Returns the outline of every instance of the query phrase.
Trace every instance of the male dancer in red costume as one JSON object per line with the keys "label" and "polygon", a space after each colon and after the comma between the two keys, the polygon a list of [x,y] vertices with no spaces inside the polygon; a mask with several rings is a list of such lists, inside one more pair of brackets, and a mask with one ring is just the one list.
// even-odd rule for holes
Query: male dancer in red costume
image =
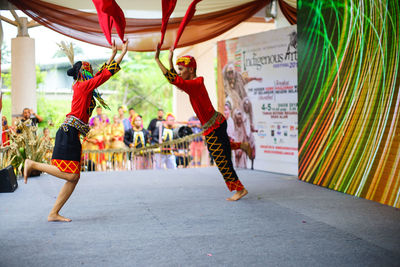
{"label": "male dancer in red costume", "polygon": [[173,49],[170,50],[169,58],[170,70],[167,69],[159,59],[160,49],[158,45],[155,55],[155,59],[159,67],[169,82],[188,94],[190,99],[191,104],[204,129],[204,133],[208,148],[216,163],[224,179],[229,190],[232,191],[236,190],[235,194],[226,200],[232,201],[236,201],[247,195],[248,191],[244,187],[240,181],[233,167],[231,159],[231,145],[226,131],[227,127],[226,121],[223,115],[215,110],[210,100],[206,89],[204,83],[203,77],[196,77],[196,62],[194,58],[190,56],[184,56],[177,59],[179,74],[175,71],[173,64]]}
{"label": "male dancer in red costume", "polygon": [[31,171],[34,170],[45,172],[59,178],[66,180],[57,198],[53,208],[48,216],[48,221],[72,221],[58,214],[60,210],[69,198],[80,178],[81,145],[79,135],[85,136],[89,130],[88,121],[96,104],[95,96],[100,103],[104,102],[95,90],[95,89],[105,82],[114,74],[120,70],[119,64],[122,60],[127,51],[128,41],[126,41],[123,46],[120,56],[115,60],[117,49],[114,41],[112,48],[112,54],[110,58],[94,76],[90,63],[78,61],[68,70],[67,74],[73,77],[75,81],[73,85],[73,97],[71,105],[71,112],[65,116],[66,118],[57,132],[55,142],[52,158],[52,165],[32,161],[28,159],[25,161],[24,174],[25,184]]}

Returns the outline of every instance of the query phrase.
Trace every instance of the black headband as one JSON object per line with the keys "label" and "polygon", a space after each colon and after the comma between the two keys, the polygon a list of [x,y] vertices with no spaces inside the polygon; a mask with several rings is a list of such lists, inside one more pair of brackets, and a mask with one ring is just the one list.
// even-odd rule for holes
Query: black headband
{"label": "black headband", "polygon": [[75,63],[72,68],[68,69],[67,74],[69,76],[71,76],[75,79],[73,80],[77,80],[80,69],[81,69],[82,63],[83,62],[79,61]]}

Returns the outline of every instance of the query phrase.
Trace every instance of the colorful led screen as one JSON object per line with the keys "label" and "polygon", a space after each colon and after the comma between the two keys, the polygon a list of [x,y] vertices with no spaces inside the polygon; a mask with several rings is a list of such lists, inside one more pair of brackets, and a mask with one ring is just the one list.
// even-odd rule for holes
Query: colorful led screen
{"label": "colorful led screen", "polygon": [[400,0],[375,1],[371,0],[359,1],[323,1],[299,0],[298,5],[298,66],[299,144],[299,179],[335,190],[400,208],[400,98],[399,94],[400,76],[399,66],[400,54]]}

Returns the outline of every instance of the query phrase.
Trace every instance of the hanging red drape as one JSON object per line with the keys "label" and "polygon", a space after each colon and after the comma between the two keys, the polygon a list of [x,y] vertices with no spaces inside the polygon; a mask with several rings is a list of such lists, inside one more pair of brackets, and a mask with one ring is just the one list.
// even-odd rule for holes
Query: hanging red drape
{"label": "hanging red drape", "polygon": [[292,25],[297,24],[297,9],[293,7],[288,4],[283,0],[278,0],[280,8],[285,17],[289,22]]}
{"label": "hanging red drape", "polygon": [[[85,12],[56,5],[38,0],[8,0],[12,3],[26,14],[39,23],[53,30],[70,37],[86,42],[106,47],[110,47],[103,34],[98,22],[97,14],[93,13]],[[211,39],[225,32],[251,17],[272,0],[254,0],[254,1],[235,7],[215,12],[194,16],[183,32],[177,47],[182,47],[191,45]],[[126,18],[125,39],[130,39],[128,50],[132,51],[154,51],[160,39],[160,31],[162,23],[162,19],[138,19]],[[169,20],[162,49],[167,49],[173,46],[176,34],[182,18],[173,18]],[[113,30],[111,35],[115,40],[118,35]],[[117,40],[117,45],[121,45],[121,41]]]}
{"label": "hanging red drape", "polygon": [[173,48],[175,49],[177,46],[179,42],[179,40],[186,26],[190,21],[193,17],[195,13],[197,3],[201,1],[202,0],[194,0],[189,6],[185,15],[179,27],[177,35]]}
{"label": "hanging red drape", "polygon": [[99,23],[106,38],[109,44],[111,45],[111,34],[112,28],[116,27],[115,28],[120,39],[122,42],[124,39],[124,34],[126,23],[124,14],[122,10],[114,0],[92,0],[95,6],[98,15]]}
{"label": "hanging red drape", "polygon": [[176,0],[162,0],[162,16],[161,35],[161,40],[159,44],[159,48],[160,47],[163,45],[165,33],[167,28],[168,22],[171,15],[175,8],[176,4]]}

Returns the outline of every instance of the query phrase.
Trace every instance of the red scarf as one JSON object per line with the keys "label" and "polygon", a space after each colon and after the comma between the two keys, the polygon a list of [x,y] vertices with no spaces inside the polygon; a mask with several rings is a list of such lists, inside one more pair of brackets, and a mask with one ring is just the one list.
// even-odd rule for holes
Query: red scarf
{"label": "red scarf", "polygon": [[[167,27],[168,21],[176,5],[176,0],[162,0],[162,15],[161,36],[161,40],[159,44],[159,48],[161,48],[162,44],[163,44],[165,32]],[[194,15],[196,6],[197,3],[201,1],[202,0],[193,0],[193,1],[189,6],[187,11],[182,21],[178,30],[177,36],[173,47],[175,49],[184,30],[184,29]]]}
{"label": "red scarf", "polygon": [[99,20],[99,23],[108,42],[111,46],[111,31],[114,26],[121,40],[124,41],[124,36],[126,23],[124,14],[122,10],[114,0],[92,0],[96,8]]}
{"label": "red scarf", "polygon": [[190,21],[194,15],[196,6],[197,3],[201,1],[202,0],[193,0],[193,1],[188,8],[184,17],[182,21],[178,30],[177,36],[174,44],[173,48],[174,50],[177,46],[180,38],[186,26]]}
{"label": "red scarf", "polygon": [[158,46],[159,46],[160,49],[163,43],[165,34],[167,27],[168,22],[171,15],[176,5],[176,1],[178,0],[162,0],[162,16],[161,35],[161,40]]}

